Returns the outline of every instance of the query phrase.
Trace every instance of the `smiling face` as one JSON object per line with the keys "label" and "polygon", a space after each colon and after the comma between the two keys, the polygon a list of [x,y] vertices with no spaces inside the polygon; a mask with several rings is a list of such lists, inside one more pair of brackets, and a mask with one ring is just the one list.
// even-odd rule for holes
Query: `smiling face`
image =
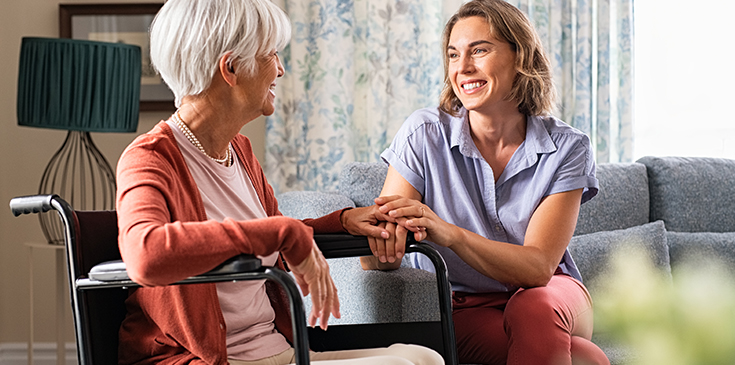
{"label": "smiling face", "polygon": [[476,112],[489,113],[495,110],[504,110],[509,107],[517,111],[517,101],[508,100],[517,72],[515,63],[516,59],[516,53],[508,42],[501,40],[492,35],[490,26],[484,18],[477,16],[473,16],[458,20],[451,31],[447,48],[448,67],[447,74],[455,94],[467,110]]}
{"label": "smiling face", "polygon": [[284,68],[275,49],[264,57],[257,57],[257,67],[254,75],[246,80],[246,82],[242,83],[244,90],[249,102],[250,108],[259,109],[262,115],[268,116],[273,114],[275,110],[275,91],[278,78],[284,75]]}

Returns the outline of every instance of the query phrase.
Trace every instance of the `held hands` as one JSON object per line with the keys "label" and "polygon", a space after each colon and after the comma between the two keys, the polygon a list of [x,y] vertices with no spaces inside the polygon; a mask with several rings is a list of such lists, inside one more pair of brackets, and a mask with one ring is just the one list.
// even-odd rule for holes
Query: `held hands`
{"label": "held hands", "polygon": [[435,243],[449,247],[452,241],[448,238],[454,226],[447,223],[441,219],[430,209],[419,201],[395,195],[375,198],[376,205],[368,207],[345,210],[341,217],[342,225],[351,234],[368,236],[370,247],[378,263],[373,264],[362,260],[364,269],[394,269],[398,267],[405,253],[406,236],[411,232],[417,241],[428,239]]}
{"label": "held hands", "polygon": [[309,325],[314,327],[318,318],[320,328],[327,330],[329,315],[333,314],[335,318],[340,318],[339,303],[336,287],[329,273],[329,267],[324,257],[316,244],[317,243],[313,243],[311,252],[302,262],[297,265],[290,265],[295,277],[297,284],[299,285],[304,296],[311,294],[312,308],[308,321]]}
{"label": "held hands", "polygon": [[399,228],[396,229],[396,236],[402,228],[405,242],[405,233],[412,232],[416,241],[429,240],[441,246],[449,247],[452,241],[449,237],[452,231],[452,226],[437,216],[430,208],[419,201],[395,195],[393,196],[382,196],[375,199],[375,203],[379,206],[379,211],[388,216],[390,220],[394,221]]}
{"label": "held hands", "polygon": [[[379,206],[373,204],[373,206],[361,208],[356,208],[344,211],[341,218],[344,227],[350,234],[367,236],[371,250],[375,256],[382,263],[399,263],[405,253],[405,244],[406,232],[402,227],[397,227],[393,218],[379,210]],[[386,269],[391,269],[396,268],[391,266],[380,267]]]}

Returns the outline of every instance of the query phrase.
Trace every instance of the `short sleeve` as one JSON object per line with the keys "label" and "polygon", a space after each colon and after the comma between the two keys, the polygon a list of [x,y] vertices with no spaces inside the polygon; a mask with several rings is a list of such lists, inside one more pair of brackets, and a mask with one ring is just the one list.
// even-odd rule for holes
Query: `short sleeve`
{"label": "short sleeve", "polygon": [[555,173],[546,195],[575,190],[582,188],[584,189],[581,203],[588,201],[594,197],[597,193],[599,188],[599,184],[595,174],[596,165],[592,153],[590,140],[586,135],[580,134],[569,134],[562,137],[569,146],[569,150],[564,153],[562,152],[563,159]]}
{"label": "short sleeve", "polygon": [[398,131],[395,136],[390,146],[381,154],[381,158],[391,166],[423,196],[425,192],[425,179],[424,158],[426,117],[420,110],[410,115]]}

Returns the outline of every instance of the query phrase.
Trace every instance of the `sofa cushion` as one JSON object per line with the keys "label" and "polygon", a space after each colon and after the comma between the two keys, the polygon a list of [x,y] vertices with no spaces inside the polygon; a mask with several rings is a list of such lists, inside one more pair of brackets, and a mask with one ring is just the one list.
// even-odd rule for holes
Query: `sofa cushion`
{"label": "sofa cushion", "polygon": [[716,233],[710,232],[667,232],[667,240],[670,250],[671,267],[675,268],[682,264],[701,265],[705,266],[711,264],[713,259],[719,260],[726,267],[735,275],[735,232]]}
{"label": "sofa cushion", "polygon": [[298,219],[317,218],[346,207],[355,207],[354,202],[345,196],[336,192],[298,191],[293,191],[280,194],[276,196],[279,205],[279,209],[283,215]]}
{"label": "sofa cushion", "polygon": [[599,182],[599,192],[595,197],[581,206],[575,235],[585,234],[600,231],[608,231],[638,226],[649,222],[649,196],[647,176],[645,166],[635,163],[605,163],[597,165],[596,176]]}
{"label": "sofa cushion", "polygon": [[362,207],[374,205],[374,199],[379,196],[387,173],[388,167],[385,163],[380,162],[374,163],[354,162],[346,165],[340,173],[338,191],[353,200],[357,207]]}
{"label": "sofa cushion", "polygon": [[651,205],[650,220],[664,220],[667,231],[688,232],[735,232],[735,192],[732,182],[735,177],[735,160],[717,158],[645,157],[637,161],[647,166]]}
{"label": "sofa cushion", "polygon": [[597,232],[573,237],[569,245],[569,250],[577,265],[586,286],[592,293],[599,289],[603,280],[608,279],[612,276],[612,264],[610,260],[617,250],[632,250],[641,247],[645,248],[655,267],[659,269],[670,279],[671,271],[668,244],[667,246],[664,224],[661,220],[621,230]]}

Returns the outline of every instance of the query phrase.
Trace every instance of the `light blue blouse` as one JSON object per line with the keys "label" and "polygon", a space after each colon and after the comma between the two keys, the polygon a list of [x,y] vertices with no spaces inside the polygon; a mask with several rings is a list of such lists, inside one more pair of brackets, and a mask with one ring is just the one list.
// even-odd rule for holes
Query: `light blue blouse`
{"label": "light blue blouse", "polygon": [[[544,197],[552,194],[584,188],[582,203],[594,197],[598,190],[598,182],[595,176],[595,164],[589,138],[582,132],[553,117],[528,117],[525,139],[513,155],[496,184],[493,172],[480,153],[471,137],[466,109],[462,109],[460,117],[453,117],[435,108],[417,110],[408,118],[397,133],[390,147],[381,154],[382,159],[392,166],[423,196],[423,201],[443,220],[493,240],[522,245],[531,215]],[[511,291],[518,288],[487,277],[470,267],[451,250],[432,243],[447,263],[452,290],[468,292],[488,292]],[[560,263],[561,270],[581,281],[581,276],[567,249]],[[412,254],[410,259],[413,266],[433,272],[433,265],[424,255]]]}

